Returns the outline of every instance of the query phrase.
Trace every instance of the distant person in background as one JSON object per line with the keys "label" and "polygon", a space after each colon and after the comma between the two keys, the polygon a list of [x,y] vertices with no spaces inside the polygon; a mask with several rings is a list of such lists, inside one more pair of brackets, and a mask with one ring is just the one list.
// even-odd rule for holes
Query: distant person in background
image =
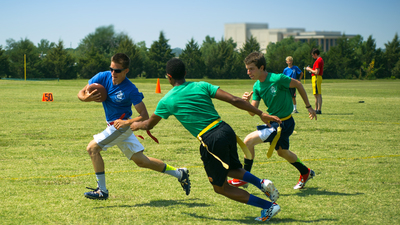
{"label": "distant person in background", "polygon": [[311,52],[312,57],[316,60],[313,65],[313,66],[312,70],[311,68],[307,66],[306,70],[310,72],[312,76],[312,81],[313,93],[315,97],[315,108],[316,114],[321,114],[322,100],[322,96],[321,87],[324,64],[323,60],[320,56],[320,51],[314,47]]}
{"label": "distant person in background", "polygon": [[[288,65],[288,67],[283,70],[283,74],[296,80],[302,81],[300,80],[302,79],[304,74],[303,73],[297,66],[293,65],[293,58],[292,56],[288,56],[287,58],[286,56],[286,62]],[[293,113],[298,113],[297,109],[296,100],[296,88],[289,88],[290,93],[292,97],[293,105]]]}

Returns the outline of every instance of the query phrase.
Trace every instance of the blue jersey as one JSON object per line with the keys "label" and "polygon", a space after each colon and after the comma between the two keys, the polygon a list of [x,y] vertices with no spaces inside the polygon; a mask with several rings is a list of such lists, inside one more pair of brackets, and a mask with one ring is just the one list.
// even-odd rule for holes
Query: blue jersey
{"label": "blue jersey", "polygon": [[290,68],[288,67],[284,69],[283,74],[285,74],[287,76],[297,80],[299,78],[298,75],[301,74],[302,71],[296,66],[292,66],[292,68]]}
{"label": "blue jersey", "polygon": [[89,85],[93,83],[98,83],[102,85],[106,88],[108,95],[106,101],[102,102],[107,122],[110,122],[119,119],[121,115],[125,113],[125,117],[123,119],[132,117],[132,104],[136,105],[143,101],[141,100],[144,98],[142,93],[138,91],[137,87],[127,78],[118,85],[114,85],[112,82],[112,76],[110,71],[106,71],[98,73],[94,76],[88,81]]}

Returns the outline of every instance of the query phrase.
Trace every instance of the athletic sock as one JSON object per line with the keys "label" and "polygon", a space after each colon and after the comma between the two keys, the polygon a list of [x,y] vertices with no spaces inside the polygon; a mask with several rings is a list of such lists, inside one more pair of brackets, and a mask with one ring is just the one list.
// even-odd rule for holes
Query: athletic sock
{"label": "athletic sock", "polygon": [[268,209],[269,208],[272,206],[272,203],[268,201],[255,196],[251,194],[250,195],[248,202],[246,204],[250,205],[264,209]]}
{"label": "athletic sock", "polygon": [[261,179],[260,179],[252,174],[250,172],[246,171],[242,179],[244,181],[250,183],[254,185],[260,189],[261,189]]}
{"label": "athletic sock", "polygon": [[293,105],[295,111],[296,109],[297,111],[297,106],[295,105]]}
{"label": "athletic sock", "polygon": [[175,177],[179,179],[181,178],[181,172],[177,169],[167,164],[165,164],[164,170],[161,172]]}
{"label": "athletic sock", "polygon": [[291,163],[293,166],[297,168],[301,175],[304,175],[309,173],[309,171],[308,167],[307,167],[303,164],[299,158],[296,159],[298,160],[294,163]]}
{"label": "athletic sock", "polygon": [[249,172],[251,171],[253,163],[253,159],[248,159],[244,158],[244,169]]}
{"label": "athletic sock", "polygon": [[99,189],[104,192],[108,192],[106,188],[106,185],[105,172],[98,172],[100,173],[96,173],[96,176]]}

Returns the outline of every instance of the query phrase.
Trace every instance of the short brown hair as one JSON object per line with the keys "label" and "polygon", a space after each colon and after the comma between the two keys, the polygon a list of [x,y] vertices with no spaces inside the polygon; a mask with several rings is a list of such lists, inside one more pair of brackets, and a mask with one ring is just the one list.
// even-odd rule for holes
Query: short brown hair
{"label": "short brown hair", "polygon": [[320,53],[319,49],[315,48],[314,47],[311,51],[311,55],[318,54],[316,55],[320,55]]}
{"label": "short brown hair", "polygon": [[266,61],[263,53],[257,52],[252,52],[245,58],[244,63],[247,65],[254,63],[257,67],[258,69],[262,66],[264,66],[263,70],[265,71],[266,69]]}
{"label": "short brown hair", "polygon": [[122,53],[117,53],[111,57],[111,61],[115,63],[120,64],[124,69],[129,68],[130,64],[130,59],[126,54]]}

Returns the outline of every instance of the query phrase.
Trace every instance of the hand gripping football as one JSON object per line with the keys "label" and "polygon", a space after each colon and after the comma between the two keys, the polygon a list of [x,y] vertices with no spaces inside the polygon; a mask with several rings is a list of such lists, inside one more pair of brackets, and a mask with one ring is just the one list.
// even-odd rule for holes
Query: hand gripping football
{"label": "hand gripping football", "polygon": [[96,90],[94,94],[100,93],[101,99],[98,101],[95,102],[102,102],[106,100],[107,98],[107,91],[104,86],[101,86],[103,85],[96,83],[94,83],[90,85],[89,86],[87,89],[89,93],[90,93],[95,90]]}

